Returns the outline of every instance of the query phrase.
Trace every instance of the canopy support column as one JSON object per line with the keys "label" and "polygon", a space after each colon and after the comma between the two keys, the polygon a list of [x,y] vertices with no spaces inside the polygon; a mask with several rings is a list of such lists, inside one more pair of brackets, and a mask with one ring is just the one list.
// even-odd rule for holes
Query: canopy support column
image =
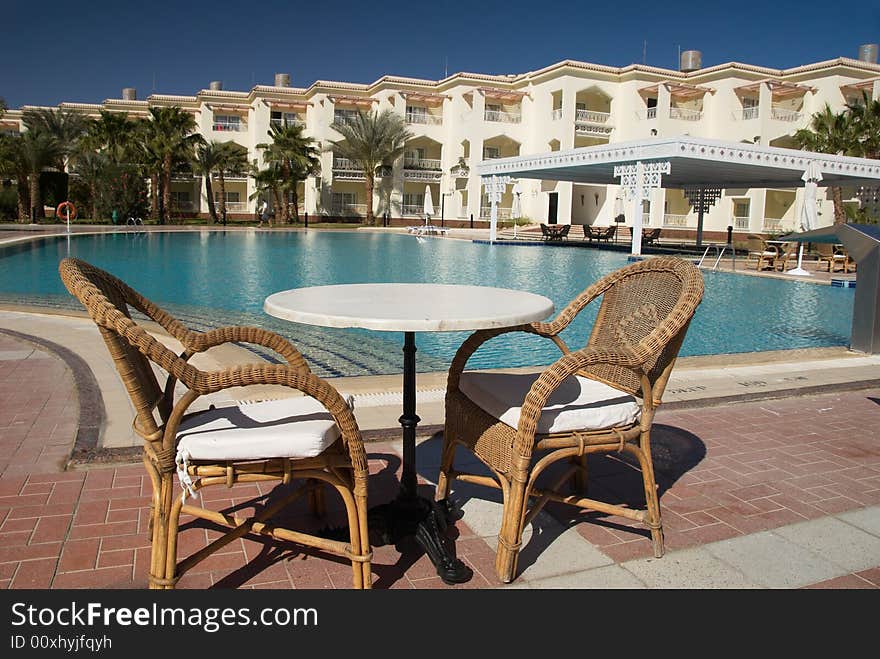
{"label": "canopy support column", "polygon": [[505,176],[491,175],[493,176],[483,177],[483,183],[490,205],[490,230],[489,239],[490,243],[495,243],[497,236],[497,209],[507,185],[510,181],[510,176]]}
{"label": "canopy support column", "polygon": [[622,188],[627,200],[631,201],[632,225],[632,245],[631,254],[636,255],[641,255],[642,224],[642,201],[651,199],[653,189],[661,187],[662,174],[670,174],[671,162],[647,162],[638,161],[634,164],[614,166],[614,178],[620,178]]}

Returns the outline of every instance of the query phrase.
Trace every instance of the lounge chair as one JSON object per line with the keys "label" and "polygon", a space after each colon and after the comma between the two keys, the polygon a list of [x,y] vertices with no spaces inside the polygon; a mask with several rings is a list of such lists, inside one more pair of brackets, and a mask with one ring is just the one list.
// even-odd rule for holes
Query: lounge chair
{"label": "lounge chair", "polygon": [[[58,268],[66,288],[79,299],[99,328],[135,409],[134,429],[144,440],[143,460],[153,491],[149,525],[152,544],[149,578],[150,588],[171,589],[184,573],[227,544],[252,533],[262,539],[287,540],[351,563],[354,588],[370,588],[371,576],[367,518],[367,457],[350,405],[333,386],[313,374],[297,348],[277,334],[254,327],[225,327],[202,333],[191,330],[112,275],[76,258],[65,258]],[[348,529],[346,542],[276,525],[275,518],[296,500],[307,496],[314,514],[323,512],[324,482],[340,494]],[[229,342],[251,343],[271,349],[285,360],[286,364],[253,363],[206,372],[190,363],[190,357]],[[291,389],[297,396],[275,400],[216,407],[203,404],[200,412],[192,406],[200,397],[230,388],[251,385],[275,385]],[[180,514],[193,516],[225,529],[224,533],[180,562],[177,557]],[[179,356],[132,318],[132,309],[146,315],[184,347]],[[234,489],[221,497],[202,497],[201,490],[214,484]],[[281,486],[254,499],[254,484],[274,481]],[[211,500],[231,500],[239,496],[236,504],[220,511],[207,508]],[[156,367],[167,373],[167,381],[160,387]],[[243,482],[245,491],[237,495],[235,486]],[[251,507],[254,515],[237,514]],[[176,386],[182,385],[182,395],[175,395]],[[174,487],[175,472],[182,488]],[[295,513],[283,521],[299,520]],[[192,532],[204,538],[205,530]]]}
{"label": "lounge chair", "polygon": [[607,242],[606,243],[615,238],[617,227],[616,225],[611,225],[603,230],[599,230],[599,233],[596,240]]}
{"label": "lounge chair", "polygon": [[795,266],[798,261],[800,247],[800,243],[794,242],[786,242],[782,247],[781,252],[775,261],[774,267],[780,271],[783,272]]}
{"label": "lounge chair", "polygon": [[659,244],[659,240],[661,233],[662,228],[656,228],[650,229],[646,228],[642,230],[642,245],[650,245],[655,243]]}
{"label": "lounge chair", "polygon": [[855,264],[850,257],[846,249],[841,244],[819,243],[816,246],[816,252],[818,256],[817,265],[817,269],[821,269],[826,264],[828,273],[839,271],[846,273],[855,272]]}
{"label": "lounge chair", "polygon": [[769,244],[760,236],[751,234],[747,236],[748,251],[747,262],[755,261],[756,270],[760,271],[769,269],[774,271],[777,261],[780,257],[780,250],[774,245]]}
{"label": "lounge chair", "polygon": [[552,235],[548,225],[541,222],[540,226],[542,235],[542,239],[546,241],[551,239]]}
{"label": "lounge chair", "polygon": [[[681,258],[656,257],[628,265],[600,279],[575,298],[552,322],[537,322],[515,327],[476,331],[461,345],[451,364],[446,395],[446,417],[436,498],[443,503],[456,480],[502,490],[503,506],[495,565],[498,578],[506,583],[514,580],[523,530],[549,500],[638,521],[650,529],[655,557],[661,557],[664,549],[658,494],[654,475],[650,440],[652,423],[688,327],[703,294],[703,277],[695,265]],[[538,374],[464,371],[469,358],[485,341],[509,332],[525,332],[553,340],[564,354]],[[588,454],[624,455],[638,466],[646,498],[645,510],[635,508],[632,501],[621,503],[584,497]],[[587,346],[571,351],[559,337],[575,316],[597,297],[602,301]],[[453,463],[458,448],[465,448],[489,468],[489,474],[468,472]],[[550,477],[544,470],[560,460],[568,469],[554,473],[549,484],[536,481],[539,475]],[[574,476],[578,493],[560,490]],[[612,489],[604,483],[595,492]],[[627,527],[614,525],[618,532]]]}
{"label": "lounge chair", "polygon": [[582,227],[583,235],[583,240],[587,242],[591,242],[594,240],[598,240],[599,232],[590,225],[579,225]]}

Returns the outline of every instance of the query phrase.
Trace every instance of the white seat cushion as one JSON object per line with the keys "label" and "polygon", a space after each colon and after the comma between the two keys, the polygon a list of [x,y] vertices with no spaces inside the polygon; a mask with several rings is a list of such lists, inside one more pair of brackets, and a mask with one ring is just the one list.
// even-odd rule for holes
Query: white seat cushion
{"label": "white seat cushion", "polygon": [[314,398],[304,396],[283,399],[241,404],[236,407],[225,407],[207,411],[183,422],[178,433],[179,440],[177,454],[189,460],[247,460],[269,458],[303,458],[317,456],[338,439],[341,433],[329,412]]}
{"label": "white seat cushion", "polygon": [[[632,424],[639,419],[641,408],[635,398],[604,383],[579,376],[571,376],[561,383],[548,400],[537,423],[536,433],[542,434],[583,430],[597,430]],[[523,374],[467,372],[461,376],[459,388],[471,401],[488,413],[513,428],[518,426],[522,405],[529,390],[540,374]]]}

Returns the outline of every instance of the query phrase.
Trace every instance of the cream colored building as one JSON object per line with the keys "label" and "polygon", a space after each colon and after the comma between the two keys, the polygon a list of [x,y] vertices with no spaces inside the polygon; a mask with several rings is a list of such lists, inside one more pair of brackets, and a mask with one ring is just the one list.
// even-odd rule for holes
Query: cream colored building
{"label": "cream colored building", "polygon": [[[875,45],[861,46],[858,59],[842,58],[781,70],[732,62],[702,69],[699,51],[683,52],[679,71],[641,65],[613,67],[568,60],[528,73],[504,75],[457,73],[439,81],[386,76],[368,85],[318,80],[306,88],[292,87],[288,74],[276,74],[274,85],[257,85],[248,92],[226,91],[218,81],[193,96],[152,95],[139,101],[133,89],[123,90],[123,99],[109,99],[100,104],[63,103],[59,106],[95,115],[102,109],[128,112],[132,117],[146,116],[149,106],[176,105],[194,113],[201,133],[207,140],[233,140],[247,147],[252,160],[263,157],[257,145],[268,141],[272,122],[299,122],[323,150],[321,176],[308,179],[300,189],[301,210],[313,217],[364,216],[369,201],[378,217],[386,213],[399,224],[422,220],[426,186],[430,186],[435,212],[431,221],[452,223],[485,226],[490,210],[475,165],[484,159],[541,153],[644,138],[685,135],[793,148],[792,134],[827,104],[837,112],[864,93],[880,99],[880,72]],[[330,125],[360,110],[390,110],[402,116],[413,134],[406,151],[381,178],[373,200],[366,199],[362,172],[329,150],[331,141],[341,138]],[[608,225],[620,211],[618,187],[522,179],[517,187],[522,215],[538,222]],[[795,189],[727,189],[705,218],[705,230],[721,232],[730,224],[738,231],[774,233],[796,228],[800,192]],[[644,206],[644,225],[688,232],[696,227],[696,216],[681,190],[660,188]],[[181,211],[206,213],[205,188],[201,178],[185,177],[173,181],[173,199]],[[253,214],[255,205],[253,180],[243,177],[226,181],[227,207],[231,214]],[[509,218],[515,189],[509,186],[499,205],[499,220]],[[820,224],[831,224],[833,208],[820,189]],[[24,108],[8,112],[0,129],[14,130]],[[847,203],[858,204],[854,190],[847,190]]]}

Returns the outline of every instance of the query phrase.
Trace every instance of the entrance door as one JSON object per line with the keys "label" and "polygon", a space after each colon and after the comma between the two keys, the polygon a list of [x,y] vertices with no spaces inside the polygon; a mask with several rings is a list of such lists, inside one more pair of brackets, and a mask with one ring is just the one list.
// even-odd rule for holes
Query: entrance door
{"label": "entrance door", "polygon": [[548,192],[549,199],[548,214],[548,224],[556,224],[557,222],[558,196],[558,192]]}

